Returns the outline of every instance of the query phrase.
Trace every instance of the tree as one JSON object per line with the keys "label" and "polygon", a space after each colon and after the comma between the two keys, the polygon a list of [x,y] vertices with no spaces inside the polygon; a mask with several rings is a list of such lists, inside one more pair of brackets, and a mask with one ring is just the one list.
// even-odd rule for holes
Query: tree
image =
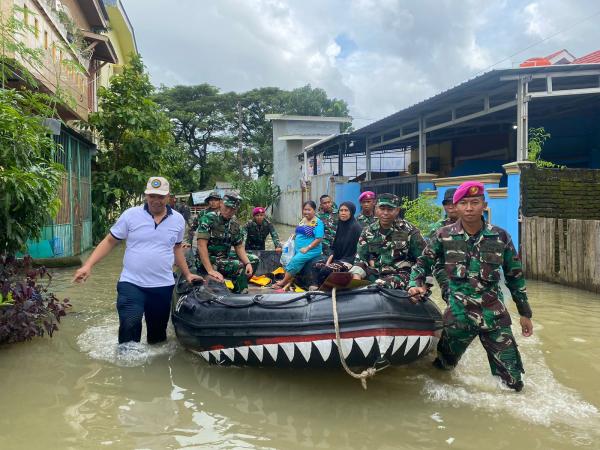
{"label": "tree", "polygon": [[432,223],[436,222],[442,218],[443,208],[435,204],[433,200],[420,194],[415,200],[409,200],[407,196],[403,198],[401,207],[404,211],[404,218],[419,229],[423,235],[426,235],[430,228]]}
{"label": "tree", "polygon": [[[231,167],[225,157],[222,167],[228,172],[216,172],[220,179],[240,180],[272,175],[273,146],[271,123],[265,120],[265,114],[276,113],[300,115],[348,116],[348,106],[343,100],[329,99],[323,89],[313,88],[309,85],[288,92],[275,87],[258,88],[241,94],[229,93],[221,93],[217,87],[206,84],[196,86],[176,86],[171,88],[163,87],[155,98],[172,120],[175,141],[188,152],[188,169],[197,174],[197,182],[188,189],[203,189],[212,185],[211,179],[214,178],[214,166],[220,164],[211,157],[212,153],[228,151],[236,155],[237,165]],[[241,141],[242,150],[241,155],[237,148]]]}
{"label": "tree", "polygon": [[122,74],[112,77],[109,88],[100,87],[98,94],[100,112],[90,115],[90,127],[100,135],[101,145],[93,169],[93,181],[92,190],[94,233],[95,240],[102,238],[118,215],[141,198],[148,178],[161,173],[161,163],[169,162],[169,156],[165,152],[173,151],[172,127],[168,118],[151,98],[154,90],[145,71],[141,57],[135,55],[124,69]]}
{"label": "tree", "polygon": [[[243,117],[244,145],[247,149],[246,164],[255,169],[258,177],[272,175],[273,148],[271,123],[265,120],[265,114],[279,113],[291,115],[320,116],[338,116],[345,117],[349,115],[348,106],[345,101],[337,99],[329,99],[326,92],[322,89],[306,86],[289,91],[285,91],[278,88],[271,87],[256,89],[240,94],[239,98],[244,110]],[[343,132],[351,125],[345,124],[342,130]]]}
{"label": "tree", "polygon": [[266,209],[278,204],[281,196],[281,190],[279,186],[273,184],[271,177],[264,176],[254,180],[241,181],[235,184],[239,190],[242,201],[241,210],[238,215],[243,215],[250,216],[251,209],[256,206],[261,206]]}
{"label": "tree", "polygon": [[205,84],[194,86],[177,86],[170,88],[162,87],[160,92],[154,97],[168,115],[173,125],[173,135],[176,143],[186,150],[188,158],[188,167],[197,174],[194,185],[188,189],[202,189],[206,187],[209,176],[207,169],[207,158],[211,151],[227,149],[234,144],[232,132],[235,119],[235,94],[223,94],[216,87]]}

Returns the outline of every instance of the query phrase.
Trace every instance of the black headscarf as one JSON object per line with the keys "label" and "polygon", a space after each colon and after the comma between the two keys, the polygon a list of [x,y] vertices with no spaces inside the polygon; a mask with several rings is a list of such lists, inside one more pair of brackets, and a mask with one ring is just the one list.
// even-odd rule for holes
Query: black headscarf
{"label": "black headscarf", "polygon": [[351,217],[346,221],[339,220],[338,223],[334,241],[332,246],[334,258],[334,260],[346,262],[353,264],[356,253],[357,245],[362,230],[361,226],[355,217],[356,207],[352,202],[343,202],[339,207],[346,206],[350,211]]}

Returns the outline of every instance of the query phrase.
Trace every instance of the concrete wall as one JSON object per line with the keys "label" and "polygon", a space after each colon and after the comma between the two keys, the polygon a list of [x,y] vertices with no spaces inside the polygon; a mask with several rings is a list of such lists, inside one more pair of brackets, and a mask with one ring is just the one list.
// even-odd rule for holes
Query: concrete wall
{"label": "concrete wall", "polygon": [[[308,138],[318,136],[324,137],[340,132],[340,122],[332,121],[321,122],[316,117],[314,121],[306,120],[290,120],[282,118],[272,120],[273,132],[273,151],[274,183],[279,186],[282,192],[280,203],[274,210],[273,217],[276,222],[292,225],[296,225],[300,219],[301,213],[303,175],[302,164],[298,157],[306,146],[317,140]],[[312,198],[319,197],[313,192]],[[319,188],[316,192],[322,192]]]}
{"label": "concrete wall", "polygon": [[[302,203],[302,189],[297,189],[295,190],[289,190],[282,193],[279,204],[274,208],[273,219],[275,222],[293,226],[297,225],[301,219],[302,215],[301,209]],[[283,241],[288,237],[280,236]]]}
{"label": "concrete wall", "polygon": [[600,220],[600,170],[590,169],[544,169],[530,168],[522,172],[523,202],[523,216],[529,216],[548,217],[566,219]]}

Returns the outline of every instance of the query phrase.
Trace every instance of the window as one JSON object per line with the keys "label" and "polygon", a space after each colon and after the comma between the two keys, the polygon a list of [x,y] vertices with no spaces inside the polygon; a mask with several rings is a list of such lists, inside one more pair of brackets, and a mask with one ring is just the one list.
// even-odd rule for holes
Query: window
{"label": "window", "polygon": [[34,20],[34,34],[36,39],[40,38],[39,37],[39,21],[36,17]]}
{"label": "window", "polygon": [[53,62],[56,61],[56,45],[53,44],[52,47],[52,58]]}
{"label": "window", "polygon": [[49,40],[48,31],[44,31],[44,49],[47,50],[48,50],[49,44]]}
{"label": "window", "polygon": [[24,5],[23,12],[23,22],[25,26],[29,26],[29,10],[27,6],[28,5]]}

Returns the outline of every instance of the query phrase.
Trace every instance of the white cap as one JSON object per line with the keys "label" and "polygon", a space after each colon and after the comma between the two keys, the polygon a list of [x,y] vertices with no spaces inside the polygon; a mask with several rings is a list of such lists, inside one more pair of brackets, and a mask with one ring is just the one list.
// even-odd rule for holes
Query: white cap
{"label": "white cap", "polygon": [[147,194],[168,195],[170,187],[169,188],[169,183],[165,178],[161,177],[152,177],[148,180],[146,189],[143,193]]}

